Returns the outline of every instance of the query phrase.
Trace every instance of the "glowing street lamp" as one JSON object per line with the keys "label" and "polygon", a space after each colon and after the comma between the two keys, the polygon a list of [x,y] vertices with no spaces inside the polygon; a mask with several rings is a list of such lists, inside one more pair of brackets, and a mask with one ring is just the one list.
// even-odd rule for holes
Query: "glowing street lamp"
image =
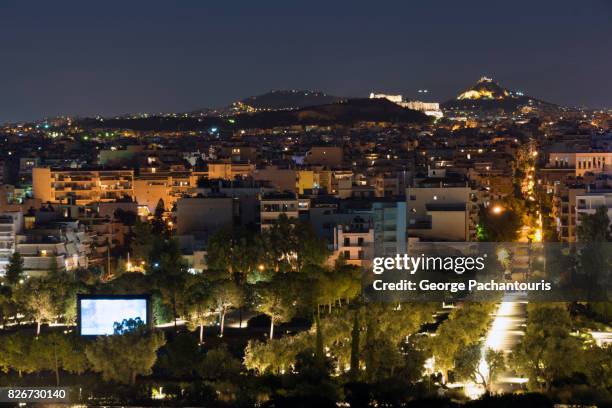
{"label": "glowing street lamp", "polygon": [[503,207],[499,205],[494,205],[496,206],[492,207],[492,210],[491,210],[493,214],[497,215],[501,214],[504,210],[504,208]]}
{"label": "glowing street lamp", "polygon": [[542,235],[542,230],[541,228],[537,228],[535,231],[534,236],[534,241],[537,242],[542,242],[543,234]]}

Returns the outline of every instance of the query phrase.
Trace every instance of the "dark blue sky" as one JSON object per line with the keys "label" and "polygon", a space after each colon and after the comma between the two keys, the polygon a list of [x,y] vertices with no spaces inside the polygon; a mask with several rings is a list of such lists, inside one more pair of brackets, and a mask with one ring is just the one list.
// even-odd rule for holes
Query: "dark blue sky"
{"label": "dark blue sky", "polygon": [[235,100],[272,89],[315,89],[342,96],[360,96],[376,90],[416,96],[417,88],[430,88],[433,99],[446,100],[485,74],[506,86],[552,102],[574,105],[612,106],[612,2],[606,0],[452,1],[250,1],[131,1],[55,1],[1,0],[0,5],[0,122],[34,119],[49,115],[173,111],[225,105]]}

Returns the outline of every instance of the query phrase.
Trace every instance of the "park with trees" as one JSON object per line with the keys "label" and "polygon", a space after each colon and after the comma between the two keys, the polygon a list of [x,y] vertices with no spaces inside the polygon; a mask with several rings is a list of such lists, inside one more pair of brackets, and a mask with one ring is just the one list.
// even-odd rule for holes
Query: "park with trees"
{"label": "park with trees", "polygon": [[[384,406],[552,406],[553,401],[605,404],[612,400],[612,349],[596,346],[587,329],[609,327],[610,303],[530,303],[524,337],[510,354],[483,348],[483,341],[497,306],[495,302],[458,302],[450,312],[434,302],[406,303],[371,303],[361,296],[361,271],[341,260],[330,266],[326,246],[306,224],[283,216],[265,232],[246,227],[222,230],[209,239],[207,272],[192,274],[181,256],[178,244],[159,215],[148,222],[135,221],[129,247],[134,259],[146,266],[144,273],[117,269],[111,277],[93,268],[66,275],[53,266],[44,277],[25,277],[21,255],[14,253],[0,287],[0,386],[62,385],[75,389],[74,402],[96,404],[192,405],[207,406],[330,406],[345,403],[353,407]],[[89,338],[78,337],[75,328],[77,294],[107,294],[148,293],[152,295],[154,327],[135,321],[117,322],[115,335]],[[584,241],[611,241],[606,213],[599,212],[584,219],[578,232]],[[494,384],[503,372],[530,379],[518,394],[498,395]],[[452,383],[478,383],[486,391],[474,402]],[[589,262],[609,263],[606,253],[589,254]]]}

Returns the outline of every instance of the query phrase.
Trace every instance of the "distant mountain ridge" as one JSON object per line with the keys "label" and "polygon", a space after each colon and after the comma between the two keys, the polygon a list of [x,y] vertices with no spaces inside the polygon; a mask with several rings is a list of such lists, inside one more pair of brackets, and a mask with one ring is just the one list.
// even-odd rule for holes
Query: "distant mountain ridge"
{"label": "distant mountain ridge", "polygon": [[350,124],[361,122],[425,123],[429,123],[432,119],[423,113],[402,107],[385,99],[356,98],[329,104],[311,106],[293,110],[262,111],[250,114],[242,114],[235,117],[236,123],[244,127],[260,127],[265,128],[281,126],[302,125],[317,125]]}
{"label": "distant mountain ridge", "polygon": [[263,94],[245,98],[240,101],[234,103],[234,105],[243,106],[248,109],[249,108],[254,111],[263,110],[273,110],[296,109],[312,106],[330,104],[348,99],[327,94],[319,91],[301,90],[274,90]]}
{"label": "distant mountain ridge", "polygon": [[106,128],[128,129],[144,131],[208,130],[213,127],[223,130],[228,130],[254,128],[270,128],[288,126],[300,126],[319,125],[324,126],[337,124],[348,125],[360,122],[382,122],[416,124],[422,124],[431,122],[431,118],[421,112],[405,108],[385,99],[377,99],[359,98],[328,104],[312,106],[296,109],[290,109],[258,111],[251,113],[242,113],[230,116],[212,116],[204,117],[175,115],[177,116],[156,116],[133,118],[110,118],[103,121],[96,119],[84,119],[79,122],[85,126],[102,126]]}
{"label": "distant mountain ridge", "polygon": [[202,108],[188,113],[205,117],[210,117],[219,116],[224,117],[236,115],[244,113],[251,113],[267,111],[294,110],[306,107],[330,104],[346,100],[350,98],[330,95],[320,91],[306,90],[273,90],[263,94],[250,96],[234,102],[230,105],[216,108]]}

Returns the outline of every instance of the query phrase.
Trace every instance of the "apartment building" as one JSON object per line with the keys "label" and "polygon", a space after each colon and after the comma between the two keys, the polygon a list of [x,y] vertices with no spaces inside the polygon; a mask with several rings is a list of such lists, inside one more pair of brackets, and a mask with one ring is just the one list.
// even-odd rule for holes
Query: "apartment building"
{"label": "apartment building", "polygon": [[393,256],[396,254],[403,254],[407,252],[406,229],[407,225],[406,220],[406,202],[402,201],[381,201],[372,203],[373,225],[374,241],[373,250],[373,256]]}
{"label": "apartment building", "polygon": [[472,188],[461,177],[445,176],[443,178],[431,177],[421,180],[412,187],[406,188],[406,198],[408,223],[407,227],[409,236],[429,241],[471,241],[475,239],[476,227],[478,220],[478,192]]}
{"label": "apartment building", "polygon": [[205,239],[219,230],[225,227],[231,227],[236,216],[238,202],[231,197],[223,196],[210,196],[208,197],[186,197],[178,200],[176,212],[177,218],[177,231],[178,235],[194,235],[201,239]]}
{"label": "apartment building", "polygon": [[264,195],[260,200],[260,225],[262,230],[269,228],[283,213],[289,218],[299,219],[301,213],[308,212],[310,204],[310,199],[299,199],[295,194],[281,193]]}
{"label": "apartment building", "polygon": [[576,223],[577,217],[576,212],[577,196],[585,194],[587,188],[583,185],[577,185],[567,186],[563,184],[558,184],[555,189],[553,200],[552,212],[555,220],[557,232],[559,239],[563,242],[576,242]]}
{"label": "apartment building", "polygon": [[376,197],[396,197],[402,195],[404,191],[402,190],[403,185],[402,181],[397,175],[383,174],[378,174],[370,181],[374,188],[374,193]]}
{"label": "apartment building", "polygon": [[146,172],[142,172],[134,179],[134,196],[140,208],[152,214],[161,199],[167,211],[171,210],[178,199],[186,195],[192,190],[197,187],[199,173],[187,171],[171,171],[157,172],[150,171]]}
{"label": "apartment building", "polygon": [[255,169],[255,165],[250,163],[226,163],[223,162],[219,163],[208,163],[208,179],[219,179],[232,180],[236,178],[244,178],[250,176],[252,176]]}
{"label": "apartment building", "polygon": [[330,250],[334,250],[334,241],[336,233],[336,226],[341,225],[347,227],[352,230],[368,230],[372,225],[372,202],[365,200],[342,200],[328,196],[314,198],[311,200],[308,215],[308,221],[315,232],[318,236],[326,241]]}
{"label": "apartment building", "polygon": [[[312,170],[303,170],[286,167],[281,167],[273,165],[257,169],[253,175],[254,180],[268,182],[280,192],[296,192],[301,195],[320,187],[320,183],[321,179],[316,171]],[[322,179],[326,181],[325,174]]]}
{"label": "apartment building", "polygon": [[512,175],[509,167],[500,168],[496,168],[494,162],[478,162],[469,168],[467,174],[468,179],[489,192],[489,195],[492,200],[500,200],[513,194],[513,187]]}
{"label": "apartment building", "polygon": [[71,271],[81,267],[87,267],[89,263],[93,234],[87,231],[85,227],[77,221],[53,221],[42,224],[36,224],[34,220],[28,221],[26,220],[35,216],[26,216],[21,212],[8,212],[0,214],[0,276],[3,275],[10,258],[14,252],[19,252],[24,260],[24,272],[30,276],[39,276],[45,274],[55,263],[59,270]]}
{"label": "apartment building", "polygon": [[109,202],[126,199],[134,200],[134,170],[93,170],[53,169],[46,167],[37,167],[32,170],[33,184],[33,195],[35,199],[39,199],[44,203],[48,202],[55,203],[72,203],[78,205],[86,205],[96,202]]}
{"label": "apartment building", "polygon": [[548,153],[548,160],[546,166],[549,169],[568,169],[572,170],[574,176],[579,177],[583,176],[587,173],[598,174],[612,174],[612,152],[594,151],[587,151],[581,152],[573,151],[569,151],[565,149],[557,149]]}
{"label": "apartment building", "polygon": [[333,245],[334,251],[330,260],[338,259],[340,257],[348,264],[358,266],[364,266],[365,262],[372,259],[372,254],[374,243],[374,230],[371,226],[343,225],[337,225],[334,231],[334,243]]}
{"label": "apartment building", "polygon": [[0,276],[4,275],[7,266],[11,257],[14,252],[18,234],[22,232],[24,225],[24,221],[23,214],[19,212],[8,212],[6,213],[0,213]]}

